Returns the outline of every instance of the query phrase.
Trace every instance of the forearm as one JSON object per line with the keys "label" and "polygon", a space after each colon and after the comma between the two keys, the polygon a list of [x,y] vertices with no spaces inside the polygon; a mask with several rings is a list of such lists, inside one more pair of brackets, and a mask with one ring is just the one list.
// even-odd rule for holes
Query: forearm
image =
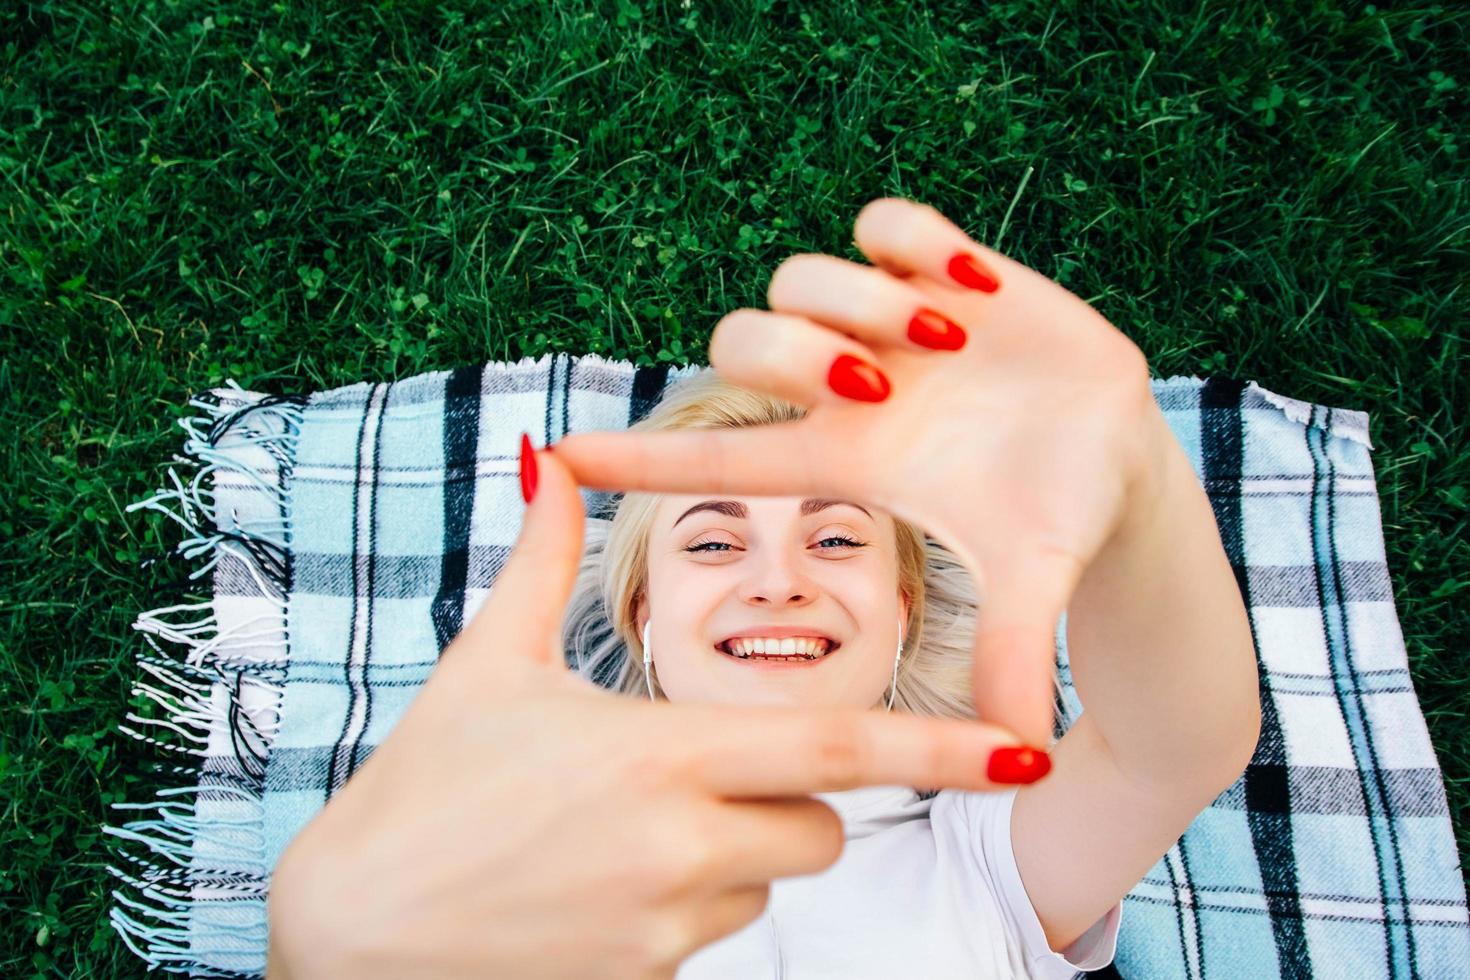
{"label": "forearm", "polygon": [[1247,610],[1225,551],[1207,494],[1161,413],[1156,415],[1160,450],[1166,457],[1157,503],[1131,514],[1084,574],[1067,610],[1067,646],[1078,698],[1122,767],[1144,777],[1165,779],[1196,778],[1226,785],[1242,772],[1255,747],[1260,727],[1259,675]]}

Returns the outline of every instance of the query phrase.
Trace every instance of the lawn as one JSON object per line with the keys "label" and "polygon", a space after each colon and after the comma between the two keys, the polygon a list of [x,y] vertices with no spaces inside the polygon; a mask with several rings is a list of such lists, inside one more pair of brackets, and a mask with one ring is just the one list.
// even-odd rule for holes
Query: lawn
{"label": "lawn", "polygon": [[791,253],[817,251],[856,259],[851,220],[867,200],[893,194],[932,203],[979,239],[1050,275],[1095,305],[1146,352],[1156,377],[1190,373],[1252,379],[1281,395],[1370,412],[1391,579],[1419,697],[1445,774],[1462,860],[1470,849],[1470,655],[1466,513],[1470,479],[1461,334],[1470,310],[1467,276],[1467,6],[1297,3],[832,3],[584,2],[311,4],[124,0],[115,4],[5,3],[0,12],[0,423],[12,436],[1,449],[0,577],[0,976],[140,976],[144,970],[109,926],[108,803],[152,796],[154,751],[115,730],[124,713],[151,703],[131,692],[141,640],[129,627],[138,612],[188,593],[187,566],[161,560],[179,537],[161,516],[123,511],[160,484],[189,397],[231,377],[250,390],[297,392],[560,350],[649,363],[701,361],[713,324],[735,307],[762,307],[771,271]]}

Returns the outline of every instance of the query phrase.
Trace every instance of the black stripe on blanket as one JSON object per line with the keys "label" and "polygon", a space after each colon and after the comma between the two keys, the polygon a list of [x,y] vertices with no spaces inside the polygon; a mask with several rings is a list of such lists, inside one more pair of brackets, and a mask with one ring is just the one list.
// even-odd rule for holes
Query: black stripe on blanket
{"label": "black stripe on blanket", "polygon": [[545,387],[545,398],[543,428],[543,445],[549,444],[552,440],[552,427],[553,409],[556,393],[557,364],[561,356],[561,352],[552,352],[549,362],[548,371]]}
{"label": "black stripe on blanket", "polygon": [[[1326,418],[1321,426],[1316,425],[1319,406],[1313,406],[1305,432],[1306,446],[1312,457],[1314,486],[1309,505],[1316,584],[1323,636],[1339,709],[1349,733],[1368,732],[1369,726],[1362,684],[1353,661],[1347,603],[1343,585],[1344,565],[1339,559],[1335,531],[1338,521],[1335,511],[1336,486],[1335,469],[1326,444],[1332,429],[1332,408],[1324,407]],[[1403,922],[1396,923],[1390,905],[1399,904],[1405,917],[1411,913],[1402,900],[1406,890],[1396,822],[1392,818],[1392,806],[1373,738],[1363,737],[1368,758],[1360,757],[1357,738],[1348,739],[1373,845],[1372,855],[1383,904],[1384,943],[1390,980],[1399,978],[1399,933],[1406,935],[1409,979],[1420,980],[1414,932]],[[1395,887],[1390,889],[1388,876],[1392,875]]]}
{"label": "black stripe on blanket", "polygon": [[[359,756],[363,736],[370,722],[371,693],[367,680],[367,670],[372,651],[376,541],[378,463],[381,457],[381,435],[391,384],[377,384],[370,389],[355,448],[359,479],[354,484],[352,512],[354,541],[350,638],[344,668],[348,698],[342,730],[334,745],[325,788],[325,799],[329,801],[344,784],[362,761]],[[362,478],[365,451],[368,465],[366,481]]]}
{"label": "black stripe on blanket", "polygon": [[667,384],[669,369],[667,365],[636,367],[630,396],[628,426],[630,427],[645,418],[662,398]]}
{"label": "black stripe on blanket", "polygon": [[459,368],[446,380],[442,426],[444,469],[443,500],[443,551],[438,589],[431,606],[431,617],[440,654],[462,630],[465,593],[467,584],[470,528],[475,495],[477,456],[484,366]]}
{"label": "black stripe on blanket", "polygon": [[[1295,858],[1285,738],[1273,692],[1265,689],[1262,693],[1262,729],[1255,754],[1243,777],[1247,817],[1267,899],[1272,930],[1282,964],[1308,962]],[[1244,432],[1241,405],[1246,385],[1236,380],[1212,378],[1200,390],[1205,486],[1219,487],[1221,492],[1210,495],[1222,543],[1248,612],[1252,611],[1242,509],[1243,457]],[[1254,618],[1250,617],[1253,645],[1259,651]],[[1201,963],[1201,975],[1207,975],[1208,964]]]}

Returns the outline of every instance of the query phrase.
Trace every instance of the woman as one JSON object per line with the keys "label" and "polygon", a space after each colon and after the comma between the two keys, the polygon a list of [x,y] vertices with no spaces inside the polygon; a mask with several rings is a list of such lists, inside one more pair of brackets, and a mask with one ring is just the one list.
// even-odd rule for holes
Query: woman
{"label": "woman", "polygon": [[[704,495],[627,494],[611,522],[594,522],[565,625],[579,674],[627,696],[678,703],[842,707],[972,719],[971,665],[976,599],[965,569],[919,529],[880,510],[852,502],[793,497],[743,497],[711,501]],[[888,785],[815,795],[844,819],[846,847],[836,865],[819,875],[775,881],[764,915],[739,932],[696,952],[678,968],[678,980],[779,976],[882,977],[1067,977],[1111,963],[1121,917],[1121,897],[1079,938],[1053,952],[1024,890],[1010,848],[1009,816],[1016,792],[956,794],[952,791]],[[675,385],[634,432],[780,424],[805,415],[797,406],[729,384],[710,371]],[[1050,767],[1045,751],[1025,754],[1007,782],[1035,782]]]}
{"label": "woman", "polygon": [[[858,215],[855,242],[877,269],[825,256],[794,256],[772,278],[768,311],[736,311],[716,326],[709,361],[728,383],[806,409],[785,423],[738,415],[709,428],[572,434],[539,455],[522,440],[523,491],[532,505],[524,537],[482,611],[450,649],[392,734],[284,856],[272,890],[273,972],[289,976],[291,961],[360,966],[437,961],[501,967],[515,975],[559,975],[579,940],[594,964],[654,963],[647,937],[618,945],[616,925],[660,902],[711,901],[703,943],[663,927],[659,949],[682,949],[688,974],[795,975],[1067,975],[1110,958],[1122,898],[1249,761],[1259,730],[1258,680],[1249,625],[1206,495],[1152,398],[1146,361],[1137,347],[1082,301],[1043,276],[977,244],[931,207],[883,198]],[[575,592],[572,622],[588,614],[589,564],[573,590],[550,524],[581,512],[569,479],[581,486],[642,492],[698,496],[663,500],[609,539],[596,584],[618,643],[659,671],[669,723],[661,727],[589,697],[589,678],[631,692],[633,671],[590,656],[568,687],[525,664],[561,658],[552,605]],[[620,778],[541,780],[533,797],[421,776],[464,771],[437,756],[479,730],[527,733],[534,772],[579,773],[567,753],[597,737],[595,760],[618,760]],[[595,844],[659,825],[666,808],[692,798],[679,787],[744,799],[741,821],[705,806],[701,875],[659,877],[663,854],[696,850],[687,833],[635,858],[649,873],[609,877],[621,853]],[[762,668],[713,648],[735,631],[818,627],[841,643],[826,661]],[[840,783],[817,795],[842,817],[840,857],[824,863],[767,832],[776,802],[791,805],[789,833],[818,839],[799,795],[814,782]],[[966,569],[980,599],[972,623],[925,597],[955,591],[940,549],[924,547],[935,567],[915,576],[916,528],[935,534]],[[996,793],[1003,769],[977,774],[1002,728],[1050,755],[1020,788]],[[1053,746],[1055,628],[1064,611],[1073,680],[1086,711]],[[837,513],[880,547],[841,572],[811,547]],[[517,805],[488,826],[432,807],[464,790]],[[689,505],[736,496],[747,512],[684,542]],[[401,887],[373,889],[373,923],[331,921],[334,894],[359,896],[390,877]],[[976,745],[944,731],[969,709],[950,684],[957,662],[970,673]],[[858,721],[836,707],[875,704],[879,663],[894,670],[883,708]],[[501,705],[531,690],[530,676],[546,691],[530,720]],[[737,557],[690,559],[681,546],[724,540]],[[749,763],[754,750],[775,747],[801,764],[774,758],[760,775]],[[488,848],[520,874],[495,875],[475,859]],[[715,743],[718,708],[730,710],[729,745]],[[703,702],[758,700],[770,716]],[[849,502],[801,514],[808,496]],[[547,478],[537,514],[538,455]],[[593,814],[578,803],[617,799]],[[485,923],[470,944],[463,922]],[[327,956],[346,946],[374,955]],[[816,719],[799,730],[792,709]],[[744,871],[744,891],[724,888]],[[947,789],[922,795],[906,783]]]}

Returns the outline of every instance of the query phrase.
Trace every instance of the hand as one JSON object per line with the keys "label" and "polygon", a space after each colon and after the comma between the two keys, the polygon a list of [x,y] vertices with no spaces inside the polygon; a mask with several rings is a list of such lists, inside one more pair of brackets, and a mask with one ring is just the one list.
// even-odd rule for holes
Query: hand
{"label": "hand", "polygon": [[[1132,342],[1081,299],[1037,272],[975,242],[932,207],[890,197],[869,203],[855,221],[855,244],[879,269],[826,255],[797,255],[781,263],[768,288],[770,311],[736,310],[719,321],[710,342],[710,364],[726,380],[809,408],[797,422],[746,428],[655,432],[595,432],[570,434],[553,447],[582,486],[654,492],[837,496],[875,504],[933,534],[967,566],[980,597],[974,664],[976,714],[1042,747],[1052,745],[1054,630],[1085,568],[1120,527],[1147,514],[1161,492],[1169,433],[1152,395],[1146,358]],[[892,385],[884,401],[854,401],[828,387],[829,367],[839,354],[851,354],[881,369]],[[907,326],[920,307],[939,312],[969,334],[959,350],[936,351],[908,339]],[[973,256],[1000,286],[989,292],[964,287],[947,272],[955,255]]]}
{"label": "hand", "polygon": [[756,919],[766,906],[772,879],[818,872],[836,861],[845,842],[841,822],[829,806],[806,795],[877,784],[1003,790],[985,776],[992,749],[1020,744],[1012,734],[970,722],[841,709],[787,709],[641,702],[603,690],[565,667],[560,629],[579,566],[585,529],[582,498],[571,474],[552,451],[536,454],[538,485],[516,546],[480,611],[451,645],[388,736],[290,844],[275,868],[268,902],[270,979],[309,977],[671,977],[686,955]]}

